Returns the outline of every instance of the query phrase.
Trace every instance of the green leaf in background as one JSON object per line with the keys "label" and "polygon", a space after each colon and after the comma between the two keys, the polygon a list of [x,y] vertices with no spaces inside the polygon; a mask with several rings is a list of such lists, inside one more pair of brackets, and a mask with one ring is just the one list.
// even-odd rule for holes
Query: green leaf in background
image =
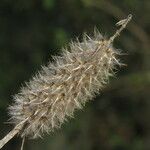
{"label": "green leaf in background", "polygon": [[59,49],[61,46],[65,46],[67,44],[68,40],[68,36],[66,32],[63,28],[56,28],[54,31],[54,43]]}
{"label": "green leaf in background", "polygon": [[43,7],[48,10],[50,10],[54,7],[55,1],[56,0],[43,0]]}

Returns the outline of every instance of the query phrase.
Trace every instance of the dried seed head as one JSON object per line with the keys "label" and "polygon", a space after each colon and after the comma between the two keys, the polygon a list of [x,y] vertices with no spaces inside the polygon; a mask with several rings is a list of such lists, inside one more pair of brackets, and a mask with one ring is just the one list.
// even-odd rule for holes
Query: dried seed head
{"label": "dried seed head", "polygon": [[68,49],[64,50],[62,55],[58,57],[54,57],[55,61],[54,63],[50,63],[46,66],[43,66],[41,70],[26,86],[22,88],[20,92],[14,96],[15,103],[9,107],[9,113],[10,113],[12,122],[17,125],[25,120],[24,125],[20,133],[22,137],[29,136],[35,138],[41,135],[46,132],[48,133],[61,126],[61,125],[68,117],[72,117],[75,110],[80,109],[84,106],[87,101],[91,100],[108,81],[109,77],[114,75],[114,71],[117,65],[121,65],[117,57],[120,53],[114,49],[112,45],[113,40],[117,36],[130,20],[129,17],[127,19],[118,24],[122,26],[110,39],[105,39],[99,32],[95,32],[94,36],[92,38],[85,34],[82,42],[73,42],[69,45]]}

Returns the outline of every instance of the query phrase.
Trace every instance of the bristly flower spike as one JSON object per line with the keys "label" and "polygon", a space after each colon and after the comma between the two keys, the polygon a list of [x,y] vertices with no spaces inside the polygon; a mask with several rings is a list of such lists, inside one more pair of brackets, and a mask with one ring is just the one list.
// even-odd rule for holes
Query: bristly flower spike
{"label": "bristly flower spike", "polygon": [[109,77],[114,75],[114,72],[117,66],[121,64],[117,58],[119,53],[115,49],[112,45],[114,40],[126,26],[133,16],[129,15],[127,18],[117,23],[120,27],[113,36],[106,40],[99,32],[95,32],[93,37],[85,35],[82,42],[77,41],[75,42],[71,42],[68,48],[63,50],[62,55],[54,57],[54,62],[50,63],[46,66],[42,67],[41,71],[28,82],[25,87],[21,88],[20,92],[14,96],[14,104],[9,107],[9,113],[11,117],[11,122],[14,122],[15,128],[3,138],[0,142],[0,149],[12,138],[18,133],[22,138],[29,137],[36,138],[40,136],[45,132],[49,133],[60,127],[69,117],[73,117],[73,114],[76,109],[82,109],[86,102],[90,100],[108,83]]}

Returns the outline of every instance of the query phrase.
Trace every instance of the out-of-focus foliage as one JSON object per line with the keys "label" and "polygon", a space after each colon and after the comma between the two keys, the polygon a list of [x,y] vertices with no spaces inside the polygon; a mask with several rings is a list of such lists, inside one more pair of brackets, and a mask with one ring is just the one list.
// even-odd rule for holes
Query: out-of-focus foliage
{"label": "out-of-focus foliage", "polygon": [[[25,149],[32,150],[32,149],[41,150],[75,150],[79,149],[86,150],[150,150],[150,100],[150,39],[149,35],[150,31],[150,0],[144,0],[70,0],[17,0],[13,1],[9,0],[1,0],[0,3],[0,117],[0,123],[1,132],[0,136],[3,137],[13,127],[8,124],[3,124],[9,118],[6,112],[7,106],[12,103],[12,95],[18,92],[20,86],[32,76],[40,67],[43,64],[50,60],[52,55],[60,55],[62,46],[66,46],[69,41],[77,37],[81,38],[82,32],[92,33],[95,26],[101,31],[103,35],[107,37],[113,34],[116,28],[115,23],[130,13],[133,13],[133,20],[115,43],[115,47],[122,49],[122,52],[128,54],[121,57],[122,61],[126,63],[128,67],[123,67],[118,73],[117,78],[112,79],[102,93],[95,98],[95,100],[87,104],[84,110],[75,113],[75,119],[71,119],[63,125],[62,129],[58,130],[50,135],[41,139],[26,141],[25,145]],[[21,143],[20,139],[16,138],[5,146],[5,150],[14,150],[19,149]]]}

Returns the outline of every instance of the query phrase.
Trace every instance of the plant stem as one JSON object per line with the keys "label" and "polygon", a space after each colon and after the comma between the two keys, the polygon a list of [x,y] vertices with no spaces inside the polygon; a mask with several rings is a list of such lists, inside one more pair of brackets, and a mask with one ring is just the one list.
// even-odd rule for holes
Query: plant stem
{"label": "plant stem", "polygon": [[0,149],[7,143],[17,134],[21,131],[22,127],[23,127],[26,120],[22,122],[15,126],[15,128],[8,133],[1,141],[0,139]]}

